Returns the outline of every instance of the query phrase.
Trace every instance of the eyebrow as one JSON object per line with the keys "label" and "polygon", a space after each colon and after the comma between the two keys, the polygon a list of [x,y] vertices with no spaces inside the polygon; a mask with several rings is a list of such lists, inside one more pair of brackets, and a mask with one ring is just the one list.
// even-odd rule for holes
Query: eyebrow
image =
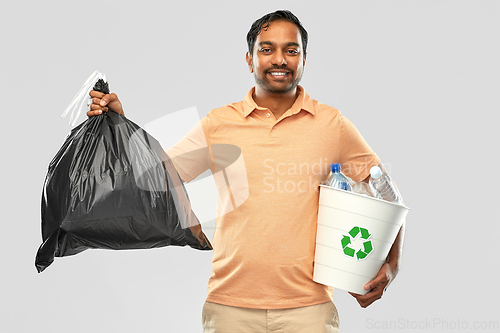
{"label": "eyebrow", "polygon": [[[273,46],[274,44],[273,42],[269,41],[263,41],[259,43],[259,46],[268,45]],[[288,42],[290,43],[287,43],[285,47],[296,46],[296,47],[300,47],[301,46],[297,43],[293,42]]]}

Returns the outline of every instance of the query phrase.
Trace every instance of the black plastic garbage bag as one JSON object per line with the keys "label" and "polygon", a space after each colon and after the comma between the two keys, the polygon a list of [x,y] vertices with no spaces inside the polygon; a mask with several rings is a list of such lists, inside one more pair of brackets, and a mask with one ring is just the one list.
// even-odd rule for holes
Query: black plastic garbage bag
{"label": "black plastic garbage bag", "polygon": [[[208,250],[212,248],[191,208],[184,186],[170,159],[157,141],[137,125],[111,110],[98,116],[91,117],[71,131],[63,145],[50,164],[43,188],[41,213],[43,242],[36,255],[35,266],[40,273],[53,262],[55,257],[74,255],[90,248],[111,249],[145,249],[171,245],[182,246],[188,245],[198,250]],[[100,80],[93,89],[109,94],[109,89],[104,81]]]}

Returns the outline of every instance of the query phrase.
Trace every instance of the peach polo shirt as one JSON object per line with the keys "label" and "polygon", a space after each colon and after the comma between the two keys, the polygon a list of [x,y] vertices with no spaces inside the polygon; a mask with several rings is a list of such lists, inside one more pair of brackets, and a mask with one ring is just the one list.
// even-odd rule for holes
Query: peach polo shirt
{"label": "peach polo shirt", "polygon": [[[255,88],[251,89],[242,101],[212,110],[181,140],[167,151],[183,180],[189,182],[207,169],[213,170],[218,192],[218,215],[213,240],[212,274],[209,280],[207,301],[231,306],[266,309],[275,309],[314,305],[330,301],[332,297],[332,289],[312,281],[319,193],[318,184],[327,178],[330,163],[341,163],[343,172],[355,181],[361,181],[369,175],[369,169],[381,162],[351,122],[341,115],[339,111],[310,98],[302,87],[298,86],[300,93],[292,107],[277,120],[269,109],[257,106],[252,97]],[[238,158],[231,157],[225,164],[217,160],[231,154],[220,153],[220,147],[235,147],[239,154]]]}

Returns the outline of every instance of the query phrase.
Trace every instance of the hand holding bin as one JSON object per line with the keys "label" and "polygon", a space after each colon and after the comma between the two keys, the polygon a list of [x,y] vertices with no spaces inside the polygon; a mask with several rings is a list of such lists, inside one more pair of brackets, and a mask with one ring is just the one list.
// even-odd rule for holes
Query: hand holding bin
{"label": "hand holding bin", "polygon": [[385,260],[409,210],[405,206],[347,191],[326,186],[320,185],[319,207],[313,280],[316,282],[359,294],[365,294],[369,291],[364,290],[364,285],[375,278]]}

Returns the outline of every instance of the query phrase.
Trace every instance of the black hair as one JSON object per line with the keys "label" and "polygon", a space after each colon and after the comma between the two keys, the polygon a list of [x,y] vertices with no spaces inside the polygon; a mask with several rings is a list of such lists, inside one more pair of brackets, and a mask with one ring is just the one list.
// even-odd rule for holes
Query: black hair
{"label": "black hair", "polygon": [[287,10],[278,10],[276,11],[265,15],[261,18],[255,21],[252,25],[247,35],[247,39],[248,49],[251,57],[253,54],[253,50],[256,38],[262,29],[267,30],[271,22],[276,21],[287,21],[295,24],[300,30],[304,54],[306,54],[308,38],[308,34],[307,32],[299,20],[294,14]]}

